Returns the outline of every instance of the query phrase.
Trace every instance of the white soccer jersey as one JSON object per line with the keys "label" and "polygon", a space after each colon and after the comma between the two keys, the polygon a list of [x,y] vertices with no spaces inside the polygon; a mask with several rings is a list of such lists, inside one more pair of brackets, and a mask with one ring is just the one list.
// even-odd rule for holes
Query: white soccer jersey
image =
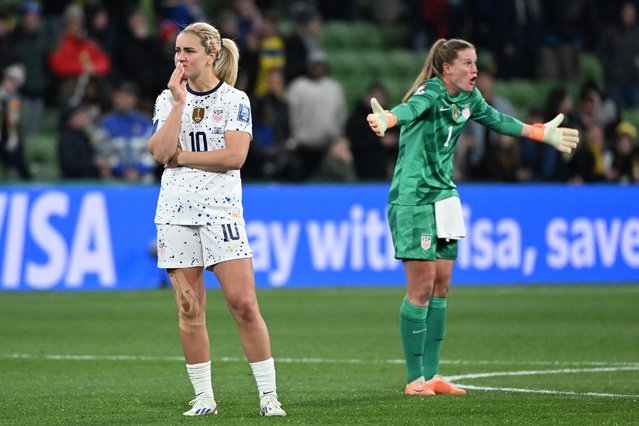
{"label": "white soccer jersey", "polygon": [[[207,225],[237,222],[243,223],[242,193],[240,171],[234,170],[223,172],[209,172],[187,167],[164,169],[161,181],[161,185],[155,219],[155,224]],[[247,94],[221,81],[214,89],[202,93],[191,90],[187,84],[187,96],[182,118],[179,139],[180,146],[185,151],[210,151],[225,148],[224,131],[243,131],[252,135],[252,125],[250,103]],[[167,89],[158,96],[154,110],[154,132],[164,124],[174,102],[171,92]]]}

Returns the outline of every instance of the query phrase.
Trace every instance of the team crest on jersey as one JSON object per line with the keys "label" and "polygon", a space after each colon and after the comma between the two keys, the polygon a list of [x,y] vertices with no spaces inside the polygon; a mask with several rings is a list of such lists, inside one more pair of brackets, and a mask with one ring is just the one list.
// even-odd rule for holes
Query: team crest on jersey
{"label": "team crest on jersey", "polygon": [[431,248],[432,242],[432,236],[429,234],[422,234],[421,237],[421,241],[420,241],[422,249],[426,251]]}
{"label": "team crest on jersey", "polygon": [[199,123],[203,120],[204,116],[204,113],[205,109],[201,107],[194,107],[192,113],[192,118],[195,123]]}
{"label": "team crest on jersey", "polygon": [[423,84],[419,86],[418,86],[415,92],[416,95],[420,95],[424,93],[427,89],[428,88],[427,84]]}
{"label": "team crest on jersey", "polygon": [[464,118],[467,119],[470,117],[470,111],[469,106],[467,103],[462,110],[462,112],[461,113]]}
{"label": "team crest on jersey", "polygon": [[452,107],[452,112],[453,118],[456,122],[459,116],[460,112],[457,106],[458,105],[453,104]]}
{"label": "team crest on jersey", "polygon": [[214,109],[213,112],[212,117],[213,121],[218,122],[224,119],[224,111],[221,109]]}

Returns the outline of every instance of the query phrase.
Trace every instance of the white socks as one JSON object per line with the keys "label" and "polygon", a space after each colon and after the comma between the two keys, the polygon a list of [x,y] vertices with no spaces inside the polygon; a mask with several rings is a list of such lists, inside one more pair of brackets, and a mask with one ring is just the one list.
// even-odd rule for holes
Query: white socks
{"label": "white socks", "polygon": [[276,382],[274,360],[271,356],[269,359],[253,363],[249,363],[256,381],[260,398],[267,395],[277,396],[276,387]]}
{"label": "white socks", "polygon": [[[253,372],[258,389],[260,398],[267,395],[277,396],[274,359],[270,357],[269,359],[249,364]],[[214,398],[211,377],[211,361],[203,363],[186,365],[188,374],[194,389],[196,396],[209,396]]]}
{"label": "white socks", "polygon": [[194,389],[196,396],[209,396],[214,399],[214,395],[212,387],[211,374],[211,363],[210,360],[204,363],[192,364],[186,364],[188,374]]}

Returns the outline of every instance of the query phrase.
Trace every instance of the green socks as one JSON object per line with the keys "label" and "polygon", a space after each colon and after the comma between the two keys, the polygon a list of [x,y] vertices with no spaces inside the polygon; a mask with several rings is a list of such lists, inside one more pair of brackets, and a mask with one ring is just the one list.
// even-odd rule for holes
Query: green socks
{"label": "green socks", "polygon": [[400,308],[400,331],[407,370],[408,379],[407,384],[422,376],[423,366],[423,353],[426,337],[426,321],[428,308],[411,304],[405,297]]}
{"label": "green socks", "polygon": [[446,316],[446,298],[432,297],[429,302],[426,321],[427,332],[425,338],[425,344],[423,358],[423,375],[427,381],[439,372],[440,357],[442,342],[445,334]]}

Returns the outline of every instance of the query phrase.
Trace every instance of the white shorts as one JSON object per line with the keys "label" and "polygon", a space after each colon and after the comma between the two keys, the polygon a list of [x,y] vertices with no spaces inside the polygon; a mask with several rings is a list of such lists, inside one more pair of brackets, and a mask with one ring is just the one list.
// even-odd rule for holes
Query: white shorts
{"label": "white shorts", "polygon": [[464,219],[463,211],[459,197],[455,196],[434,202],[435,212],[436,228],[437,238],[442,238],[448,240],[457,240],[465,238],[466,233]]}
{"label": "white shorts", "polygon": [[157,241],[158,267],[165,269],[183,268],[200,266],[207,267],[229,260],[252,257],[252,252],[250,248],[244,224],[236,223],[220,224],[206,226],[174,225],[163,225],[157,224]]}

